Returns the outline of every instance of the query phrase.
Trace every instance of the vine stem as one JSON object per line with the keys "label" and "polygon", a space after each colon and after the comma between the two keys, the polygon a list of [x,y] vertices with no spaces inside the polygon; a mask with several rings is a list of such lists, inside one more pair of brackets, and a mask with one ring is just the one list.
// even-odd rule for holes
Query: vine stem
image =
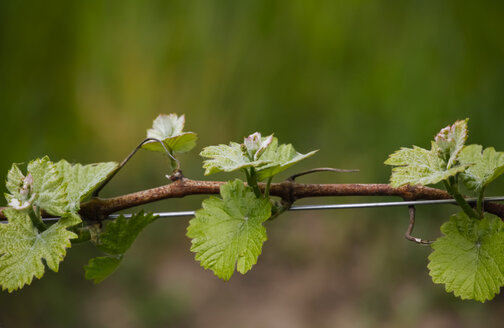
{"label": "vine stem", "polygon": [[484,211],[484,197],[485,187],[483,187],[480,192],[478,196],[477,207],[478,216],[483,217]]}
{"label": "vine stem", "polygon": [[[451,195],[444,190],[420,186],[405,186],[394,188],[387,184],[303,184],[284,181],[280,183],[272,183],[270,187],[270,195],[279,197],[285,201],[292,202],[301,198],[335,196],[395,196],[407,200],[418,200],[451,199]],[[126,209],[169,198],[179,198],[191,195],[212,194],[219,194],[220,186],[227,182],[221,181],[208,181],[194,180],[181,177],[170,184],[150,189],[110,198],[94,198],[81,204],[80,213],[84,220],[93,221],[100,221],[106,219],[108,215]],[[504,218],[504,205],[493,202],[485,202],[485,211]],[[259,190],[264,191],[266,184],[258,183]],[[0,218],[5,218],[2,212]]]}
{"label": "vine stem", "polygon": [[480,217],[474,210],[460,193],[458,190],[458,187],[455,182],[451,184],[445,181],[444,182],[445,186],[447,190],[453,197],[457,202],[458,204],[466,214],[467,215],[472,218],[480,218]]}
{"label": "vine stem", "polygon": [[29,211],[29,216],[34,226],[40,231],[44,231],[47,229],[47,225],[42,221],[42,217],[40,209],[36,206],[33,206]]}
{"label": "vine stem", "polygon": [[270,190],[272,179],[274,177],[269,177],[266,184],[264,191],[264,197],[267,198],[268,198],[270,194]]}
{"label": "vine stem", "polygon": [[297,178],[304,175],[320,172],[331,172],[344,173],[348,173],[359,172],[359,170],[357,169],[345,169],[331,168],[327,168],[323,167],[325,168],[316,168],[295,174],[289,177],[288,180],[294,181]]}
{"label": "vine stem", "polygon": [[252,188],[257,198],[260,198],[262,195],[261,191],[258,185],[257,176],[254,167],[250,167],[249,169],[245,169],[247,180],[248,185]]}

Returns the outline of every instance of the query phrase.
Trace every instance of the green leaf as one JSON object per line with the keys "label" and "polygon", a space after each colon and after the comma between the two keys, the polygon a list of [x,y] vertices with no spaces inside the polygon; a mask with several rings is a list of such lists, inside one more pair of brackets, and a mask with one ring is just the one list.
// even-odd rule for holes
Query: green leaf
{"label": "green leaf", "polygon": [[73,165],[64,160],[60,160],[56,165],[57,169],[63,177],[64,181],[67,185],[67,195],[69,203],[67,207],[67,211],[78,211],[80,207],[80,203],[86,198],[111,174],[117,169],[119,163],[113,162],[98,163],[85,165],[77,164]]}
{"label": "green leaf", "polygon": [[463,148],[459,155],[459,163],[470,165],[467,169],[461,176],[464,182],[469,189],[478,191],[487,186],[491,182],[504,173],[504,152],[496,152],[493,147],[486,148],[483,152],[481,145],[470,145]]}
{"label": "green leaf", "polygon": [[445,127],[436,135],[435,140],[436,144],[439,146],[439,150],[443,159],[447,162],[447,168],[450,168],[456,163],[458,155],[464,146],[465,142],[467,138],[467,123],[468,119],[456,121],[453,125]]}
{"label": "green leaf", "polygon": [[393,187],[398,187],[407,184],[413,185],[418,184],[423,185],[434,184],[447,179],[452,176],[464,171],[469,165],[463,165],[457,166],[447,169],[446,163],[438,155],[439,148],[433,141],[431,151],[415,146],[412,148],[402,148],[389,156],[384,164],[395,166],[392,170],[392,174],[390,182]]}
{"label": "green leaf", "polygon": [[68,204],[65,184],[62,177],[57,170],[55,165],[46,156],[41,159],[37,159],[28,163],[27,172],[31,174],[33,178],[33,192],[38,195],[34,203],[49,213],[56,215],[62,215],[66,212],[66,208]]}
{"label": "green leaf", "polygon": [[18,209],[22,209],[28,207],[32,203],[44,209],[51,214],[60,216],[67,212],[78,212],[81,202],[111,174],[118,166],[116,162],[101,163],[86,165],[77,164],[73,166],[64,160],[54,164],[46,157],[30,162],[27,169],[28,173],[26,178],[15,164],[12,167],[9,171],[6,184],[8,189],[11,193],[5,196],[10,205]]}
{"label": "green leaf", "polygon": [[204,148],[200,154],[201,157],[211,158],[204,161],[203,168],[205,168],[205,175],[208,175],[219,172],[229,172],[250,167],[252,166],[257,167],[269,163],[266,161],[261,160],[255,161],[251,161],[245,154],[240,144],[233,142],[228,145],[209,146]]}
{"label": "green leaf", "polygon": [[283,144],[279,146],[277,138],[273,138],[271,142],[264,152],[259,158],[259,160],[269,162],[269,163],[257,169],[258,179],[260,181],[273,176],[283,171],[302,160],[314,155],[319,150],[312,151],[306,154],[298,153],[291,144]]}
{"label": "green leaf", "polygon": [[99,242],[97,246],[99,249],[109,254],[118,255],[125,253],[129,248],[142,230],[149,224],[157,218],[151,213],[145,214],[141,211],[128,219],[122,215],[115,220],[110,222],[106,225],[105,230],[99,235]]}
{"label": "green leaf", "polygon": [[38,194],[32,193],[33,183],[33,179],[30,173],[25,177],[15,163],[14,163],[8,173],[7,177],[6,186],[10,193],[11,194],[5,194],[5,197],[9,206],[19,210],[25,209],[30,207]]}
{"label": "green leaf", "polygon": [[88,263],[88,265],[84,266],[85,270],[85,278],[88,280],[93,280],[94,283],[97,284],[101,282],[113,273],[114,273],[122,261],[123,257],[121,254],[121,256],[113,257],[109,256],[92,258]]}
{"label": "green leaf", "polygon": [[22,197],[20,193],[22,186],[24,183],[25,177],[21,171],[15,163],[13,163],[11,168],[8,172],[6,184],[7,189],[11,194],[14,198],[21,199]]}
{"label": "green leaf", "polygon": [[465,299],[472,299],[482,302],[493,298],[504,284],[504,224],[499,217],[486,213],[483,219],[471,219],[463,212],[451,217],[449,221],[442,225],[441,230],[445,236],[438,239],[431,245],[434,250],[429,257],[430,262],[428,266],[434,283],[445,284],[446,292],[453,292],[455,296]]}
{"label": "green leaf", "polygon": [[9,208],[3,211],[9,221],[7,224],[0,224],[0,284],[3,290],[13,291],[31,283],[34,277],[41,278],[45,272],[44,263],[52,270],[57,272],[59,267],[59,262],[62,261],[66,253],[66,249],[71,246],[70,239],[78,238],[76,234],[66,229],[82,221],[76,214],[67,214],[61,218],[58,222],[50,226],[47,230],[40,232],[34,227],[27,211],[19,211]]}
{"label": "green leaf", "polygon": [[[185,116],[181,115],[180,117],[175,114],[161,114],[153,121],[153,127],[147,131],[147,138],[155,138],[163,141],[163,142],[170,152],[177,153],[181,153],[188,152],[196,146],[196,142],[198,138],[196,133],[190,132],[183,132],[183,128],[185,123]],[[161,144],[154,141],[143,144],[142,148],[154,151],[165,153],[165,151]]]}
{"label": "green leaf", "polygon": [[271,216],[271,206],[269,201],[263,198],[257,199],[251,187],[246,187],[242,181],[237,179],[221,186],[220,193],[222,198],[211,197],[203,201],[203,208],[197,211],[195,217],[191,220],[186,234],[191,240],[192,245],[191,250],[196,253],[195,258],[206,269],[211,269],[220,279],[229,280],[233,273],[236,266],[238,272],[244,274],[255,264],[262,250],[262,245],[267,239],[266,230],[262,224]]}
{"label": "green leaf", "polygon": [[55,215],[60,216],[64,214],[68,205],[67,195],[66,190],[67,186],[54,164],[46,156],[41,159],[32,160],[28,165],[26,178],[21,172],[17,166],[14,164],[8,174],[6,185],[11,194],[5,196],[10,206],[20,209],[29,205],[33,204],[45,210],[49,213]]}

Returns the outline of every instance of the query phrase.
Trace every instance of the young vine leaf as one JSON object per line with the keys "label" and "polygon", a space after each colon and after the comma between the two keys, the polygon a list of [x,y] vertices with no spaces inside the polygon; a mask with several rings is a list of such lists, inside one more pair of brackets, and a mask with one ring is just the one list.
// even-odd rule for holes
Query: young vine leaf
{"label": "young vine leaf", "polygon": [[430,151],[416,146],[412,148],[402,148],[389,156],[384,164],[395,166],[392,170],[390,184],[394,187],[399,187],[406,184],[414,185],[419,184],[423,185],[434,184],[447,179],[452,176],[464,171],[469,165],[458,165],[448,169],[446,163],[439,155],[439,148],[435,142],[432,142],[432,147]]}
{"label": "young vine leaf", "polygon": [[[181,153],[188,152],[196,146],[196,142],[198,138],[197,134],[193,132],[182,132],[185,124],[185,116],[181,115],[180,117],[175,114],[161,114],[154,120],[152,128],[147,131],[147,138],[155,138],[162,141],[171,153]],[[144,144],[142,148],[154,151],[165,153],[164,147],[157,142],[151,141]]]}
{"label": "young vine leaf", "polygon": [[210,159],[204,161],[203,167],[205,170],[205,175],[208,175],[220,172],[229,172],[250,167],[259,167],[269,162],[260,160],[250,160],[243,150],[241,145],[232,141],[229,146],[227,145],[210,146],[206,147],[200,152],[200,156],[205,157]]}
{"label": "young vine leaf", "polygon": [[87,198],[107,177],[117,169],[119,163],[113,162],[107,162],[84,165],[78,164],[73,165],[64,160],[62,160],[56,163],[56,167],[62,176],[64,181],[67,185],[67,192],[68,204],[67,211],[75,212],[79,210],[81,202]]}
{"label": "young vine leaf", "polygon": [[317,150],[305,154],[297,153],[291,143],[287,145],[283,144],[279,146],[277,138],[271,136],[262,138],[260,133],[257,132],[244,139],[244,144],[231,142],[229,146],[225,145],[211,146],[204,148],[200,155],[209,159],[204,161],[205,175],[208,175],[219,172],[229,172],[250,167],[254,167],[259,181],[273,176],[290,167],[298,162],[315,154]]}
{"label": "young vine leaf", "polygon": [[257,258],[261,253],[263,244],[267,239],[266,230],[262,224],[271,216],[271,204],[267,198],[257,198],[252,189],[237,179],[221,186],[220,193],[222,198],[211,197],[203,201],[203,208],[197,211],[195,217],[190,222],[187,231],[187,235],[191,240],[192,244],[191,251],[196,252],[195,259],[206,269],[210,269],[220,278],[224,280],[230,279],[236,267],[237,271],[244,274],[257,262]]}
{"label": "young vine leaf", "polygon": [[142,211],[129,218],[129,219],[122,215],[115,220],[110,222],[106,225],[105,230],[99,235],[99,239],[96,246],[102,251],[112,256],[92,258],[85,268],[85,275],[86,279],[93,280],[97,284],[114,272],[121,262],[124,254],[130,247],[143,229],[157,218],[151,213],[146,214]]}
{"label": "young vine leaf", "polygon": [[462,180],[469,189],[479,191],[487,186],[491,182],[504,173],[504,152],[496,152],[493,147],[486,148],[483,152],[481,145],[470,145],[463,148],[459,155],[459,163],[470,165],[461,175]]}
{"label": "young vine leaf", "polygon": [[20,209],[32,204],[47,211],[49,214],[60,216],[67,212],[66,209],[68,205],[67,194],[67,186],[64,182],[55,165],[46,156],[41,159],[37,159],[30,162],[27,167],[27,174],[25,177],[14,163],[8,174],[6,185],[11,194],[6,194],[6,198],[9,204],[14,207]]}
{"label": "young vine leaf", "polygon": [[13,291],[31,283],[34,277],[41,278],[44,273],[44,261],[50,269],[57,272],[59,267],[59,262],[62,261],[66,253],[66,249],[71,246],[70,239],[78,238],[76,234],[66,229],[82,221],[76,214],[66,214],[56,223],[50,226],[47,230],[40,232],[33,226],[28,210],[21,211],[10,208],[3,211],[8,219],[8,224],[0,224],[0,284],[3,290]]}
{"label": "young vine leaf", "polygon": [[31,177],[27,179],[22,172],[15,163],[14,163],[9,171],[8,171],[6,183],[6,187],[10,194],[6,194],[8,204],[12,199],[15,199],[22,203],[26,202],[29,198],[30,189],[32,184]]}
{"label": "young vine leaf", "polygon": [[19,209],[27,208],[31,204],[35,205],[45,210],[51,214],[60,216],[68,212],[77,212],[80,206],[80,202],[86,198],[93,190],[99,186],[102,181],[118,167],[118,164],[114,162],[100,163],[85,165],[78,164],[72,165],[64,160],[57,163],[52,163],[47,156],[41,159],[37,159],[29,163],[26,178],[14,163],[8,174],[6,185],[10,193],[6,195],[8,203],[13,207]]}
{"label": "young vine leaf", "polygon": [[449,221],[442,225],[441,230],[445,236],[438,239],[431,245],[434,250],[429,257],[430,262],[428,266],[434,283],[445,284],[446,292],[453,292],[455,296],[465,299],[472,299],[482,302],[493,298],[504,284],[504,224],[499,217],[486,213],[482,220],[469,218],[464,212],[451,216]]}
{"label": "young vine leaf", "polygon": [[467,138],[468,133],[467,124],[468,119],[456,121],[453,125],[443,128],[435,137],[435,141],[439,148],[441,155],[442,159],[447,162],[447,169],[451,168],[455,164],[458,155],[464,146]]}

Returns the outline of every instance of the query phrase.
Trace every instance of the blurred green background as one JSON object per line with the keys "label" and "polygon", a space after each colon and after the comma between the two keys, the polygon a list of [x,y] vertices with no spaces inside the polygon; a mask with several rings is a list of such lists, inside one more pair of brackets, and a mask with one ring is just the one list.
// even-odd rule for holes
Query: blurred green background
{"label": "blurred green background", "polygon": [[[321,174],[300,178],[301,182],[337,183],[341,182],[386,183],[391,170],[381,163],[397,148],[414,144],[425,147],[438,130],[458,119],[469,117],[470,141],[504,150],[504,38],[504,2],[492,1],[209,1],[0,1],[0,120],[2,129],[0,171],[4,175],[13,162],[24,162],[48,154],[52,159],[86,163],[122,159],[143,137],[158,113],[186,113],[186,130],[200,133],[198,149],[180,157],[186,177],[204,178],[198,151],[206,145],[236,141],[253,132],[274,133],[283,142],[292,142],[301,153],[320,148],[320,153],[276,179],[307,168],[325,166],[361,169],[360,174]],[[289,213],[267,225],[269,238],[257,265],[245,276],[235,274],[229,283],[222,282],[194,262],[185,233],[187,218],[158,221],[147,229],[134,244],[119,271],[98,286],[84,280],[82,265],[100,253],[87,244],[71,248],[58,273],[50,272],[21,291],[10,294],[0,292],[0,327],[15,327],[451,327],[501,326],[504,315],[504,297],[499,297],[487,304],[459,300],[431,282],[426,266],[429,249],[408,242],[402,237],[408,223],[406,208]],[[104,192],[105,197],[165,184],[168,162],[162,156],[144,151],[135,157]],[[416,233],[425,238],[437,238],[440,224],[455,210],[452,206],[420,207]],[[146,208],[156,210],[188,210],[197,208],[203,196],[163,201]],[[362,201],[366,199],[326,199],[302,200],[306,203]],[[502,179],[489,192],[494,195],[503,194],[504,186]],[[221,174],[210,178],[225,180],[232,176]]]}

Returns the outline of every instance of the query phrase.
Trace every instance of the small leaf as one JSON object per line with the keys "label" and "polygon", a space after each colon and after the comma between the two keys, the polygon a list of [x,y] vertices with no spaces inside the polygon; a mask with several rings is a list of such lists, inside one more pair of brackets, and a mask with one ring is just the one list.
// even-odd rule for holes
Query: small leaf
{"label": "small leaf", "polygon": [[58,170],[63,177],[64,181],[67,185],[67,195],[69,203],[67,209],[69,211],[78,211],[80,207],[80,203],[86,198],[112,173],[117,169],[119,163],[113,162],[98,163],[85,165],[77,164],[73,165],[64,160],[55,163]]}
{"label": "small leaf", "polygon": [[452,176],[464,171],[469,165],[463,165],[457,166],[447,169],[446,163],[438,156],[439,147],[433,141],[431,151],[415,146],[412,148],[402,148],[389,156],[384,164],[395,166],[392,170],[392,174],[390,182],[393,187],[398,187],[407,184],[413,185],[418,184],[423,185],[434,184],[447,179]]}
{"label": "small leaf", "polygon": [[[188,152],[196,146],[196,142],[198,138],[196,133],[190,132],[183,132],[183,128],[185,123],[185,116],[181,115],[180,117],[175,114],[161,114],[153,121],[153,127],[147,131],[147,137],[162,140],[169,151],[175,153],[181,153]],[[143,144],[142,148],[154,151],[165,153],[164,148],[158,142],[153,141]]]}
{"label": "small leaf", "polygon": [[135,240],[140,232],[149,224],[157,218],[151,213],[145,214],[141,211],[128,219],[122,215],[115,220],[110,222],[106,225],[105,230],[99,235],[99,242],[97,246],[99,249],[109,254],[116,255],[120,255],[126,252]]}
{"label": "small leaf", "polygon": [[66,186],[62,178],[59,174],[54,164],[46,156],[41,159],[37,159],[28,163],[27,172],[31,174],[33,178],[33,192],[37,194],[35,202],[39,207],[44,209],[51,214],[58,215],[64,214],[67,203]]}
{"label": "small leaf", "polygon": [[499,217],[486,213],[483,219],[471,219],[463,212],[451,217],[449,221],[442,225],[441,230],[445,236],[438,239],[431,245],[434,250],[429,257],[430,262],[428,266],[434,283],[445,284],[446,292],[453,292],[455,296],[465,299],[472,299],[482,302],[493,298],[504,284],[504,224]]}
{"label": "small leaf", "polygon": [[491,182],[504,173],[504,152],[496,152],[493,147],[486,148],[483,152],[481,145],[470,145],[463,148],[459,155],[459,163],[470,165],[465,172],[461,174],[461,178],[469,189],[478,191],[487,186]]}
{"label": "small leaf", "polygon": [[271,206],[269,200],[262,198],[258,199],[251,188],[244,186],[243,182],[237,179],[220,187],[221,198],[211,197],[203,201],[203,208],[197,211],[195,217],[191,220],[186,234],[191,240],[192,245],[191,250],[196,253],[195,257],[205,269],[211,269],[220,279],[229,280],[233,273],[236,266],[238,272],[244,274],[256,263],[262,249],[262,244],[267,240],[266,231],[263,224],[271,215]]}
{"label": "small leaf", "polygon": [[24,176],[16,165],[13,165],[9,172],[6,185],[11,194],[5,196],[10,204],[20,203],[22,208],[26,203],[33,204],[45,210],[49,213],[55,215],[60,216],[64,214],[68,205],[67,195],[66,190],[67,186],[62,177],[57,170],[56,166],[46,156],[41,159],[34,160],[29,163],[27,169],[28,175]]}
{"label": "small leaf", "polygon": [[21,171],[16,164],[12,164],[11,168],[8,172],[6,184],[7,189],[11,194],[14,198],[21,200],[20,189],[21,189],[25,179],[25,177]]}
{"label": "small leaf", "polygon": [[204,161],[203,168],[205,168],[205,175],[208,175],[224,171],[225,172],[229,172],[254,166],[254,167],[258,167],[267,163],[266,161],[251,161],[245,154],[240,144],[233,142],[231,142],[229,146],[225,145],[211,146],[205,147],[199,155],[210,159]]}
{"label": "small leaf", "polygon": [[279,146],[277,138],[273,138],[271,142],[264,152],[259,158],[259,160],[269,162],[269,163],[257,169],[258,179],[260,181],[273,176],[283,171],[302,160],[314,155],[319,150],[312,151],[306,154],[298,153],[291,144],[283,144]]}
{"label": "small leaf", "polygon": [[66,229],[82,221],[76,214],[67,214],[61,218],[58,222],[50,226],[47,230],[40,232],[34,227],[27,211],[19,211],[9,208],[3,211],[9,222],[6,224],[0,224],[0,284],[3,290],[7,290],[11,292],[22,287],[27,284],[31,284],[33,277],[41,278],[45,272],[44,263],[52,270],[57,272],[59,267],[59,262],[62,261],[66,253],[66,249],[71,246],[70,239],[78,238],[76,234]]}
{"label": "small leaf", "polygon": [[31,174],[29,174],[25,177],[15,163],[13,164],[7,175],[6,187],[12,194],[5,194],[5,197],[9,206],[19,210],[22,210],[30,207],[38,195],[32,191],[33,187],[33,178]]}
{"label": "small leaf", "polygon": [[464,146],[465,142],[467,138],[467,123],[468,119],[456,121],[453,125],[444,128],[435,136],[435,141],[438,146],[443,159],[447,162],[447,169],[451,168],[455,163],[458,155]]}
{"label": "small leaf", "polygon": [[123,255],[116,257],[109,256],[92,258],[88,263],[88,265],[84,266],[85,272],[85,278],[88,280],[92,280],[96,284],[100,283],[113,273],[114,273],[122,261]]}

